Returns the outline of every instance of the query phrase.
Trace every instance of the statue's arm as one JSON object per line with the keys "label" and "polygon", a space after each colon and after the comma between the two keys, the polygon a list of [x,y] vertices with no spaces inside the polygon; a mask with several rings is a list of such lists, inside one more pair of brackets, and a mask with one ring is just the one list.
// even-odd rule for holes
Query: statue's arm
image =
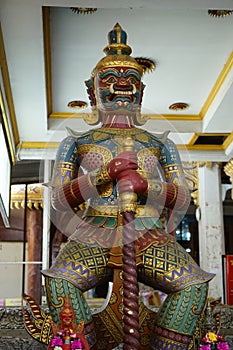
{"label": "statue's arm", "polygon": [[175,145],[172,141],[168,139],[165,143],[160,157],[159,162],[163,172],[165,181],[152,180],[148,182],[148,188],[147,193],[151,195],[153,199],[159,203],[161,203],[166,207],[171,209],[182,210],[188,207],[190,202],[190,194],[185,178],[179,154],[177,149]]}
{"label": "statue's arm", "polygon": [[78,206],[87,200],[87,199],[96,195],[96,189],[92,182],[89,174],[84,174],[80,166],[78,158],[78,142],[76,138],[69,136],[61,142],[58,150],[53,170],[52,181],[52,198],[51,196],[52,206],[57,210],[64,211],[71,207],[72,208],[78,208]]}
{"label": "statue's arm", "polygon": [[94,198],[99,196],[98,189],[111,181],[115,181],[118,175],[125,169],[136,169],[136,157],[134,160],[134,152],[123,152],[107,164],[102,165],[101,167],[92,172],[85,174],[83,173],[78,160],[78,140],[70,136],[69,135],[61,144],[58,150],[54,167],[52,179],[52,205],[57,210],[64,211],[71,207],[73,209],[78,208],[78,206],[90,198]]}

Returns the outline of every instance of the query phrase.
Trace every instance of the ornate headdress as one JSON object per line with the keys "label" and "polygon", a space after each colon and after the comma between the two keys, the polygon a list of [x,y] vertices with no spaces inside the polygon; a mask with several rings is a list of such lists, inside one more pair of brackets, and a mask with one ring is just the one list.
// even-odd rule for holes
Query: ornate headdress
{"label": "ornate headdress", "polygon": [[[154,70],[156,66],[154,61],[150,59],[142,57],[133,57],[129,55],[133,52],[132,51],[131,47],[127,45],[127,36],[126,32],[122,29],[118,22],[114,27],[108,34],[108,44],[103,50],[106,56],[101,59],[97,64],[93,70],[91,75],[91,79],[85,81],[86,87],[87,85],[87,90],[93,111],[92,115],[88,115],[83,119],[89,124],[94,125],[99,122],[98,112],[96,109],[96,100],[93,85],[94,87],[94,78],[97,72],[104,68],[110,67],[114,67],[124,66],[131,67],[137,70],[141,76],[145,73],[147,73]],[[138,125],[141,125],[145,123],[145,121],[138,121]]]}
{"label": "ornate headdress", "polygon": [[92,72],[92,77],[98,71],[103,68],[110,66],[119,66],[123,65],[132,66],[132,68],[136,68],[142,76],[143,74],[155,69],[155,62],[151,59],[140,57],[136,57],[134,58],[129,55],[133,52],[132,51],[131,47],[127,45],[127,35],[125,31],[121,27],[118,22],[114,27],[108,34],[108,44],[103,50],[106,56],[99,61],[95,67]]}

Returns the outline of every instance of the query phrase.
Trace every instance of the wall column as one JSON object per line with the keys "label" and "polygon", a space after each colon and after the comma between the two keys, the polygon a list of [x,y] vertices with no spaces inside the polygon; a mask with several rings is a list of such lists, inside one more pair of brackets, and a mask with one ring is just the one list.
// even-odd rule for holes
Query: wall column
{"label": "wall column", "polygon": [[27,294],[31,296],[39,305],[41,301],[41,264],[37,264],[35,262],[41,262],[42,242],[42,209],[27,209],[27,232],[28,252],[27,261],[29,262],[33,261],[35,264],[29,264],[27,268]]}
{"label": "wall column", "polygon": [[222,257],[225,253],[223,216],[223,209],[221,191],[221,182],[220,169],[218,164],[208,162],[199,164],[198,174],[199,182],[198,186],[199,190],[199,210],[200,214],[199,227],[199,244],[200,266],[205,270],[216,274],[216,276],[210,283],[209,292],[209,296],[215,298],[222,297],[223,301],[223,284],[222,261]]}
{"label": "wall column", "polygon": [[[43,191],[43,200],[44,204],[43,209],[43,236],[42,257],[42,269],[46,269],[49,268],[49,254],[50,248],[49,250],[50,244],[50,205],[51,207],[50,198],[50,191],[48,187],[44,186]],[[46,183],[50,182],[51,178],[51,160],[45,160],[44,163],[44,183]],[[44,281],[43,279],[43,283],[44,285]]]}

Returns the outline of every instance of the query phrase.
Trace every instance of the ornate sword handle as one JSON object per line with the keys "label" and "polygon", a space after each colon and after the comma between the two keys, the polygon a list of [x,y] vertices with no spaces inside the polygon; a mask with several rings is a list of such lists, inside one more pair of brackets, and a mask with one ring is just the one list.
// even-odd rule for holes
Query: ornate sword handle
{"label": "ornate sword handle", "polygon": [[[124,192],[119,194],[119,209],[120,213],[129,212],[136,212],[137,198],[137,194],[133,192]],[[130,137],[128,137],[123,140],[123,151],[134,151],[135,144],[134,140]]]}

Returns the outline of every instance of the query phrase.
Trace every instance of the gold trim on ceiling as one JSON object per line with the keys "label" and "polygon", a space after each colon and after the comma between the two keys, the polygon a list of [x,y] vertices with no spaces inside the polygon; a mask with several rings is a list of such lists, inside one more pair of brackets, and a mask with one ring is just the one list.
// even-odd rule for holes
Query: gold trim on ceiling
{"label": "gold trim on ceiling", "polygon": [[49,7],[42,7],[43,27],[44,50],[45,68],[46,93],[47,106],[47,109],[49,116],[52,112],[52,107],[53,103],[52,96],[52,73],[51,52],[51,48],[50,27],[50,11]]}
{"label": "gold trim on ceiling", "polygon": [[191,138],[188,144],[189,145],[194,145],[194,144],[198,137],[198,134],[196,133],[194,133]]}
{"label": "gold trim on ceiling", "polygon": [[178,145],[177,146],[178,150],[198,151],[224,151],[224,149],[222,145],[203,145],[204,144],[198,145],[188,145],[190,144],[184,145],[180,144]]}
{"label": "gold trim on ceiling", "polygon": [[7,118],[4,104],[3,99],[2,92],[0,89],[0,106],[2,113],[2,117],[4,128],[6,133],[6,137],[7,145],[9,148],[9,156],[13,165],[15,164],[15,147],[13,146],[13,142],[11,136],[11,134],[8,121]]}
{"label": "gold trim on ceiling", "polygon": [[[227,149],[227,148],[233,140],[233,133],[194,133],[189,142],[187,145],[178,145],[179,150],[183,149],[192,150],[202,150],[223,151]],[[199,137],[219,137],[226,137],[222,144],[195,144]]]}
{"label": "gold trim on ceiling", "polygon": [[[230,135],[230,133],[194,133],[188,144],[189,145],[195,145],[195,144],[199,137],[229,137]],[[221,146],[222,146],[223,146],[223,145],[226,140],[224,140]],[[215,144],[211,144],[211,145],[215,145]],[[219,146],[221,145],[217,145],[216,143],[217,146]]]}
{"label": "gold trim on ceiling", "polygon": [[[180,115],[182,114],[174,114],[176,115],[170,114],[162,114],[164,115],[156,114],[142,114],[143,118],[147,116],[148,116],[150,120],[160,120],[164,119],[169,120],[177,120],[177,119],[181,121],[185,120],[200,121],[201,119],[199,115],[189,114],[191,115],[186,114]],[[52,112],[49,116],[50,119],[66,119],[70,118],[83,119],[88,115],[88,113],[84,113],[66,112]]]}
{"label": "gold trim on ceiling", "polygon": [[83,113],[67,112],[54,112],[50,114],[49,118],[52,119],[67,119],[72,118],[81,119],[88,113]]}
{"label": "gold trim on ceiling", "polygon": [[59,146],[60,142],[22,142],[18,148],[25,149],[57,149]]}
{"label": "gold trim on ceiling", "polygon": [[231,132],[231,133],[224,142],[223,145],[224,150],[228,148],[233,141],[233,132]]}
{"label": "gold trim on ceiling", "polygon": [[[220,151],[224,150],[229,146],[225,146],[225,144],[218,146],[220,145],[201,145],[177,144],[177,148],[180,150],[197,150],[216,151]],[[22,142],[22,144],[20,146],[21,149],[57,149],[59,146],[60,142]]]}
{"label": "gold trim on ceiling", "polygon": [[[19,135],[14,105],[12,93],[10,80],[8,68],[6,55],[5,50],[3,37],[2,32],[1,23],[0,26],[0,56],[1,70],[3,82],[4,89],[6,96],[7,106],[8,104],[9,115],[12,131],[13,141],[10,135],[10,131],[8,122],[5,114],[5,119],[3,120],[4,124],[7,134],[11,157],[11,158],[13,165],[15,161],[15,157],[14,150],[17,145],[18,145],[19,141]],[[3,108],[4,106],[2,96],[1,97],[1,107]],[[5,107],[3,111],[5,113]]]}
{"label": "gold trim on ceiling", "polygon": [[232,68],[233,64],[233,51],[232,51],[226,62],[215,83],[210,93],[201,110],[199,114],[201,117],[203,120],[207,112],[214,100],[214,99],[219,91],[225,80],[227,76]]}
{"label": "gold trim on ceiling", "polygon": [[[233,131],[231,134],[227,133],[195,133],[190,140],[188,144],[178,144],[177,146],[179,150],[204,150],[219,151],[226,150],[233,140]],[[18,148],[25,149],[57,149],[59,146],[60,142],[22,142]],[[199,136],[224,136],[228,137],[224,141],[222,145],[208,144],[201,144],[195,145],[195,143]]]}

